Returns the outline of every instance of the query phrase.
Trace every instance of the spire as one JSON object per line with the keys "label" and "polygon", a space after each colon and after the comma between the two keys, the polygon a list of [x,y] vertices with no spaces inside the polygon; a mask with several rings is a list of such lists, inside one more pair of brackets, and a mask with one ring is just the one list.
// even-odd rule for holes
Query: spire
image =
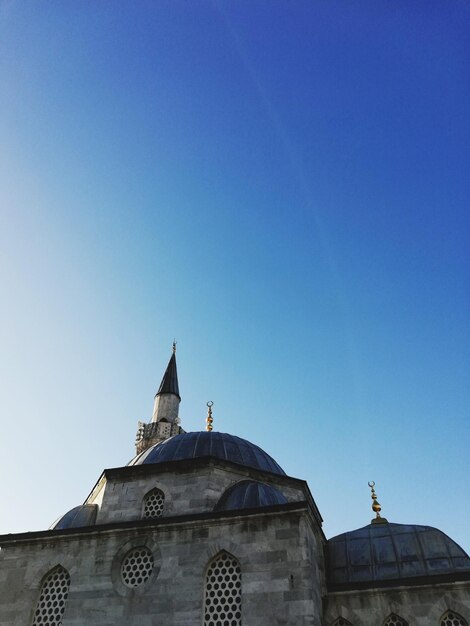
{"label": "spire", "polygon": [[372,510],[376,513],[376,517],[372,520],[371,524],[382,523],[387,523],[387,520],[380,515],[381,507],[380,503],[378,502],[377,497],[375,490],[375,481],[369,481],[368,484],[371,490],[371,498],[373,501],[372,506]]}
{"label": "spire", "polygon": [[157,396],[164,394],[173,394],[177,396],[181,400],[179,392],[178,379],[177,373],[176,358],[176,341],[173,342],[172,353],[169,362],[156,395]]}
{"label": "spire", "polygon": [[210,401],[205,404],[208,408],[208,414],[206,420],[206,431],[212,431],[213,429],[212,407],[214,403]]}
{"label": "spire", "polygon": [[150,423],[139,422],[138,430],[136,438],[136,450],[137,454],[145,450],[156,443],[163,441],[172,436],[186,432],[180,427],[179,410],[180,400],[176,362],[176,343],[174,340],[172,349],[172,353],[159,388],[154,399],[153,415]]}

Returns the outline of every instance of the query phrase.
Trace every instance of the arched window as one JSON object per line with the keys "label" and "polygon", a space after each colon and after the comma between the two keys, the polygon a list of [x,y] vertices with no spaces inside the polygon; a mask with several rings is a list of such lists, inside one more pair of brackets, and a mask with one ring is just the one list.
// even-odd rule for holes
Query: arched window
{"label": "arched window", "polygon": [[338,617],[333,623],[332,626],[352,626],[351,622],[342,617]]}
{"label": "arched window", "polygon": [[164,505],[165,495],[160,489],[156,488],[148,492],[144,498],[143,505],[143,518],[157,518],[162,516],[164,509]]}
{"label": "arched window", "polygon": [[468,626],[468,622],[459,614],[452,610],[448,610],[440,619],[440,626]]}
{"label": "arched window", "polygon": [[220,552],[210,563],[206,575],[205,590],[203,626],[219,626],[219,624],[228,624],[232,626],[241,626],[241,568],[236,558],[225,552]]}
{"label": "arched window", "polygon": [[393,613],[386,618],[386,619],[383,624],[383,626],[408,626],[408,622],[401,617]]}
{"label": "arched window", "polygon": [[49,572],[46,576],[43,582],[33,621],[32,626],[61,626],[70,585],[70,577],[68,572],[63,567],[59,565]]}

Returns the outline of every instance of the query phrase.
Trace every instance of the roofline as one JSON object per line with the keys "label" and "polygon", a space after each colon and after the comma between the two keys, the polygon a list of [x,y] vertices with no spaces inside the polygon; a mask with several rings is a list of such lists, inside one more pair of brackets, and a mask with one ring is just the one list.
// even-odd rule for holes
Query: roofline
{"label": "roofline", "polygon": [[328,592],[341,592],[367,590],[371,591],[381,588],[398,588],[404,586],[426,586],[444,583],[450,583],[466,581],[470,581],[470,570],[458,572],[458,571],[443,574],[430,574],[425,576],[389,579],[377,581],[365,581],[353,583],[335,583],[337,584],[327,583]]}
{"label": "roofline", "polygon": [[243,472],[261,479],[266,476],[287,483],[294,483],[305,490],[307,495],[307,500],[313,511],[313,515],[319,526],[326,542],[326,538],[321,528],[323,519],[309,488],[308,484],[305,480],[292,477],[285,474],[280,474],[251,467],[213,456],[207,455],[208,456],[197,457],[189,459],[175,460],[158,463],[152,463],[114,468],[104,469],[93,487],[83,503],[85,504],[101,481],[103,477],[108,478],[152,473],[156,474],[171,471],[184,471],[188,469],[196,468],[210,465],[222,467],[228,467],[239,470],[243,468]]}
{"label": "roofline", "polygon": [[[386,526],[384,525],[393,526],[411,526],[415,528],[430,530],[434,530],[439,532],[444,535],[454,543],[457,543],[449,535],[437,527],[426,524],[418,524],[411,522],[396,522],[388,520],[379,524],[375,524],[373,519],[370,523],[363,526],[359,528],[348,531],[345,531],[328,539],[329,542],[343,541],[345,537],[368,528],[378,528]],[[457,545],[465,552],[458,543]]]}
{"label": "roofline", "polygon": [[304,500],[297,502],[293,502],[262,507],[241,509],[226,511],[212,511],[187,515],[171,516],[154,519],[142,519],[96,525],[76,528],[56,529],[0,535],[0,547],[15,543],[43,539],[48,540],[58,537],[74,535],[90,535],[102,532],[134,528],[139,529],[149,527],[180,525],[190,522],[222,519],[226,518],[264,516],[279,513],[309,512],[308,502]]}

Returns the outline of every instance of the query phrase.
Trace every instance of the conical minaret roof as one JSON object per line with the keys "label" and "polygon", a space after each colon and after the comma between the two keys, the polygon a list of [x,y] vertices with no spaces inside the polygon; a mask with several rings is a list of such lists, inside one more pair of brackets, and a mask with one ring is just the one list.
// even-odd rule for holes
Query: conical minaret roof
{"label": "conical minaret roof", "polygon": [[166,369],[159,388],[156,394],[156,396],[164,394],[174,394],[181,400],[179,392],[178,379],[177,373],[176,358],[176,347],[173,343],[173,352]]}

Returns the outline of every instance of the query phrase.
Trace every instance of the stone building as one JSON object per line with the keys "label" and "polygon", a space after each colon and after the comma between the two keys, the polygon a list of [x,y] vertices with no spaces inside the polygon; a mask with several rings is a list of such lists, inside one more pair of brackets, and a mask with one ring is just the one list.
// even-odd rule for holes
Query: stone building
{"label": "stone building", "polygon": [[178,414],[180,398],[174,349],[156,397],[151,423],[138,425],[135,457],[126,466],[104,470],[85,502],[56,521],[49,530],[0,536],[0,626],[257,626],[470,626],[470,558],[453,540],[435,528],[391,523],[380,517],[380,507],[373,491],[375,518],[370,525],[327,540],[322,530],[322,518],[306,482],[286,475],[280,465],[258,446],[232,435],[212,431],[210,409],[205,432],[183,432]]}

